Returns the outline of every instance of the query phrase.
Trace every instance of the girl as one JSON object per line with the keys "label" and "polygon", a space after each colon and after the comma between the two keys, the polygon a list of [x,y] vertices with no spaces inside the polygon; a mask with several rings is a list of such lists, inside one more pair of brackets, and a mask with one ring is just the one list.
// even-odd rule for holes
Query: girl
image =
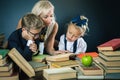
{"label": "girl", "polygon": [[87,44],[86,43],[82,37],[83,36],[85,35],[86,30],[88,30],[88,19],[84,16],[78,16],[74,18],[73,18],[69,24],[68,27],[66,35],[62,35],[60,38],[59,46],[59,50],[68,50],[66,51],[71,52],[77,54],[83,52],[85,52],[87,48]]}

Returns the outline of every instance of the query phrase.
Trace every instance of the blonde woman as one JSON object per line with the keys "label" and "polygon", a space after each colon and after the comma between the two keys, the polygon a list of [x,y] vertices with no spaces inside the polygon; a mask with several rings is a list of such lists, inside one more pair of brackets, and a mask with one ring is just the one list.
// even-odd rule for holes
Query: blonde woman
{"label": "blonde woman", "polygon": [[[45,47],[45,51],[47,51],[43,53],[47,53],[46,52],[52,55],[54,55],[58,53],[61,53],[61,51],[55,51],[54,46],[55,41],[55,37],[58,31],[58,24],[55,20],[54,7],[52,3],[50,1],[46,0],[40,0],[42,1],[38,1],[34,6],[32,10],[32,13],[38,16],[43,20],[44,24],[44,28],[43,28],[41,33],[40,34],[40,39],[42,44],[43,42],[44,46],[43,44],[42,47],[41,47],[39,47],[40,49],[41,50],[41,48],[44,47]],[[22,27],[20,26],[21,22],[20,21],[17,27],[18,28]],[[44,52],[42,51],[39,52]],[[41,46],[41,45],[40,43],[40,46]]]}
{"label": "blonde woman", "polygon": [[85,52],[87,48],[87,45],[85,41],[85,40],[81,37],[85,35],[86,31],[87,29],[88,31],[88,19],[84,16],[78,16],[74,18],[73,18],[68,25],[67,33],[61,36],[60,39],[59,46],[59,50],[65,50],[69,52],[71,52],[77,54],[83,52]]}

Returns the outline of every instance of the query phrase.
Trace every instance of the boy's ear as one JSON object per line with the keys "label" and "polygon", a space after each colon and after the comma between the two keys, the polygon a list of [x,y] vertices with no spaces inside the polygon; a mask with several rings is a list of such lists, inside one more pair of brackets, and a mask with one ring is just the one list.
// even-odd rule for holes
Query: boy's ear
{"label": "boy's ear", "polygon": [[22,31],[25,31],[27,29],[23,28],[22,27]]}

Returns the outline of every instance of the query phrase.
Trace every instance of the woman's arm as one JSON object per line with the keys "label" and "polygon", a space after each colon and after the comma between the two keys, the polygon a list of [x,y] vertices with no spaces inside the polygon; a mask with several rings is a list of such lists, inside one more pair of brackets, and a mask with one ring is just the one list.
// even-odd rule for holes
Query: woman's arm
{"label": "woman's arm", "polygon": [[55,54],[54,44],[55,40],[55,37],[58,31],[58,23],[55,23],[55,24],[51,33],[47,39],[45,43],[45,46],[48,53],[52,55]]}

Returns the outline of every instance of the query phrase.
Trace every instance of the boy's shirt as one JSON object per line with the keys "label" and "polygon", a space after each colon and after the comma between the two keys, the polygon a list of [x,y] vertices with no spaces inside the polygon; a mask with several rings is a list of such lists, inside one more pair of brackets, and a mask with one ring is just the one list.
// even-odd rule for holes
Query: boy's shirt
{"label": "boy's shirt", "polygon": [[[8,41],[8,49],[16,48],[20,53],[27,61],[31,61],[32,59],[33,52],[31,51],[27,45],[27,40],[25,40],[22,36],[22,29],[21,28],[15,31],[9,36]],[[35,39],[35,43],[37,44],[37,47],[39,43],[39,39],[38,39],[36,41]]]}

